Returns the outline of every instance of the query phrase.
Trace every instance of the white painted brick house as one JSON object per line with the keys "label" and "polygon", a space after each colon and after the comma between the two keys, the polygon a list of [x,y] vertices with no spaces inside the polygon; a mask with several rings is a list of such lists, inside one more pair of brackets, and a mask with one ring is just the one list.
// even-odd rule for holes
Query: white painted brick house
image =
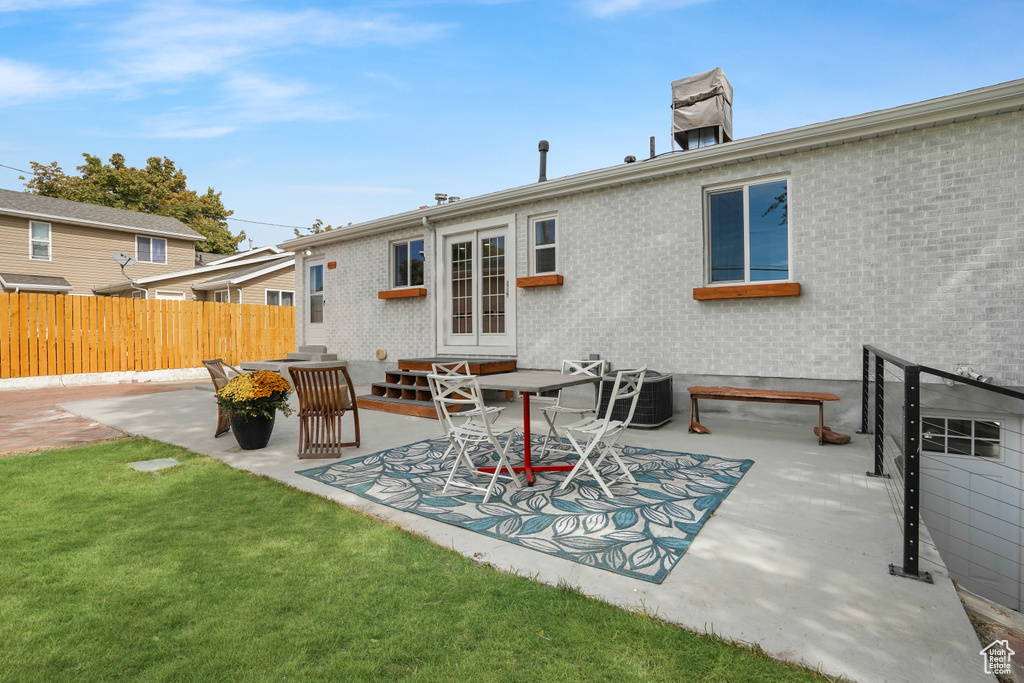
{"label": "white painted brick house", "polygon": [[[1024,386],[1024,79],[933,100],[661,156],[433,206],[285,242],[280,247],[298,253],[296,307],[299,345],[320,343],[349,363],[357,382],[371,382],[397,359],[439,355],[515,357],[520,368],[558,368],[562,359],[598,354],[619,368],[643,365],[675,376],[676,410],[686,409],[685,387],[694,384],[725,384],[832,391],[844,397],[839,424],[858,424],[861,346],[869,343],[916,362],[947,369],[965,361],[1008,386]],[[759,210],[781,188],[787,195],[781,235],[753,236],[754,244],[731,255],[745,260],[717,283],[710,266],[726,257],[710,255],[714,217],[711,204],[728,194],[756,234]],[[457,244],[472,243],[478,260],[485,240],[503,240],[504,274],[476,259],[473,280],[459,264]],[[396,273],[396,252],[421,249],[423,273]],[[549,246],[535,244],[536,222],[554,218],[554,260]],[[473,318],[457,298],[471,287]],[[762,262],[756,253],[763,243],[775,252]],[[310,319],[323,296],[322,323]],[[308,287],[322,275],[322,293]],[[387,351],[387,362],[375,358],[378,348]]]}

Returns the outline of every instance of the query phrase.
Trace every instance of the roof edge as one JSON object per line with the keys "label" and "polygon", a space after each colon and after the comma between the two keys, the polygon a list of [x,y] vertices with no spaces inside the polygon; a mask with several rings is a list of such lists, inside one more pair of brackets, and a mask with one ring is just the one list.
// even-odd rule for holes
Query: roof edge
{"label": "roof edge", "polygon": [[191,241],[206,241],[206,237],[182,224],[186,229],[190,230],[195,237],[185,234],[152,228],[136,227],[69,217],[0,207],[0,214],[22,217],[42,218],[51,221],[90,227],[99,227],[121,231],[170,237]]}

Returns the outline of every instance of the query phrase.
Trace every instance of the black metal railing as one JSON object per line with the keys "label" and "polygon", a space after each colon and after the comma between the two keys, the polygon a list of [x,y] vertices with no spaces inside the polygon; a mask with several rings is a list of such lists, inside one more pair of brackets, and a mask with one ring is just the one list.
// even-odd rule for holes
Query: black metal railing
{"label": "black metal railing", "polygon": [[[931,574],[920,569],[921,477],[930,475],[922,470],[922,404],[954,406],[968,412],[1021,413],[1024,403],[1008,408],[1006,398],[1024,401],[1024,393],[975,380],[964,376],[909,362],[872,346],[863,346],[861,433],[873,434],[873,469],[868,476],[884,478],[896,519],[901,523],[903,539],[903,556],[901,565],[890,564],[891,574],[932,582]],[[1001,439],[1001,465],[1020,475],[1020,433],[1009,429],[1015,447],[1006,439]],[[972,504],[963,505],[964,499],[979,496],[975,491],[970,496],[958,495],[956,501],[945,500],[967,511],[964,519],[956,520],[958,526],[969,526],[972,519],[989,514]],[[1020,561],[1020,514],[1012,520],[1000,519],[1001,523],[1012,523],[1017,530],[1015,540],[997,537],[1016,546],[1005,559]],[[1024,502],[1020,486],[1021,476],[1005,478],[1017,482],[1004,484],[1013,488],[1011,498]],[[983,390],[966,397],[958,386]],[[954,457],[943,460],[943,467],[957,469]],[[943,555],[955,552],[950,543],[946,548],[936,548]],[[943,381],[922,383],[922,376],[930,376]],[[1006,602],[1020,601],[1020,596],[1007,596]],[[962,544],[970,542],[953,534],[952,538]],[[1009,503],[1019,513],[1022,506]],[[1016,581],[1020,581],[1021,570],[1017,569]],[[999,502],[1005,507],[1005,495]],[[953,435],[963,438],[971,435]]]}

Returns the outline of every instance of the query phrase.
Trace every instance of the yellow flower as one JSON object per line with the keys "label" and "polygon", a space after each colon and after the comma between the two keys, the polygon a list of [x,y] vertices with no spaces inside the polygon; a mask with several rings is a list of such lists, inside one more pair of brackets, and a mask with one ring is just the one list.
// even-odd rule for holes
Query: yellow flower
{"label": "yellow flower", "polygon": [[239,375],[231,379],[228,384],[217,393],[218,401],[226,410],[254,417],[258,416],[271,417],[275,410],[282,410],[288,417],[292,412],[288,404],[288,397],[292,392],[292,387],[286,379],[277,373],[257,370]]}

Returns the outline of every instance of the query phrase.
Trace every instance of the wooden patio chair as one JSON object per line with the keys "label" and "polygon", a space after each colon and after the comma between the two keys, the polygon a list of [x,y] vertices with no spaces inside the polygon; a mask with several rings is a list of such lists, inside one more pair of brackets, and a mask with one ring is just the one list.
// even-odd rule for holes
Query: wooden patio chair
{"label": "wooden patio chair", "polygon": [[[342,448],[351,447],[359,448],[360,442],[360,431],[358,409],[353,383],[344,365],[313,368],[288,367],[298,400],[299,438],[298,457],[302,459],[311,458],[340,458]],[[354,441],[342,441],[342,419],[348,410],[352,413],[354,424]]]}
{"label": "wooden patio chair", "polygon": [[[214,388],[214,397],[216,402],[216,393],[226,385],[231,378],[227,374],[229,370],[236,375],[243,374],[243,371],[231,365],[224,363],[222,359],[219,358],[215,359],[201,361],[209,372]],[[230,431],[229,412],[221,408],[218,401],[218,419],[215,431],[215,438],[221,436]]]}

